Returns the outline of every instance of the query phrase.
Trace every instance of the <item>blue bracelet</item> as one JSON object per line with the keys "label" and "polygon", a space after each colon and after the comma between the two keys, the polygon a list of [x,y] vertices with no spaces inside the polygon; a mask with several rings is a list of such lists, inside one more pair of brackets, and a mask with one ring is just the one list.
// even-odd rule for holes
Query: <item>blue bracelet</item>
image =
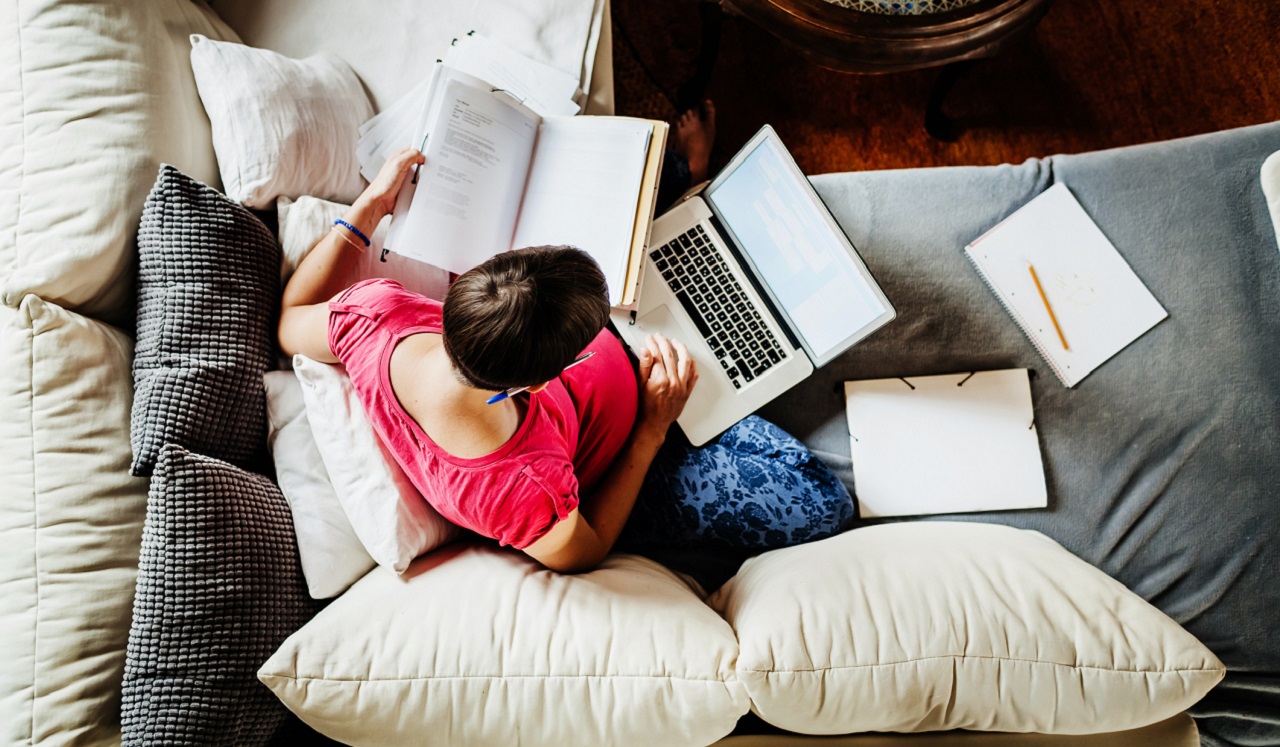
{"label": "blue bracelet", "polygon": [[370,239],[363,233],[353,225],[341,219],[336,219],[333,224],[335,226],[340,225],[346,228],[357,237],[362,240],[365,246],[369,247],[371,243]]}

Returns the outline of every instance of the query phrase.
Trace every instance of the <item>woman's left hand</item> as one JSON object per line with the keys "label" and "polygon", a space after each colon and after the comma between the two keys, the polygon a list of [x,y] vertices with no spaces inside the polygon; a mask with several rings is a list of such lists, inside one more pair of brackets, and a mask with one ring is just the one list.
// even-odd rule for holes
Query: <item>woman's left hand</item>
{"label": "woman's left hand", "polygon": [[375,225],[382,217],[393,212],[400,191],[407,176],[412,168],[425,162],[425,156],[413,147],[405,147],[395,153],[389,158],[373,181],[357,200],[357,205],[367,206],[372,211]]}

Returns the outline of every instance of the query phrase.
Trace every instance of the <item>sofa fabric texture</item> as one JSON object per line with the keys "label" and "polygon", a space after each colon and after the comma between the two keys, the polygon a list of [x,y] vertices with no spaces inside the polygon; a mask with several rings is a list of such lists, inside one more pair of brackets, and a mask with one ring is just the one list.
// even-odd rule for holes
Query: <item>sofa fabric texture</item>
{"label": "sofa fabric texture", "polygon": [[190,33],[235,41],[236,35],[202,3],[189,0],[124,0],[108,3],[70,2],[63,0],[7,0],[0,4],[0,153],[0,299],[13,308],[32,293],[64,308],[119,325],[132,324],[134,240],[140,210],[160,162],[173,163],[200,181],[217,186],[218,175],[209,126],[189,64]]}
{"label": "sofa fabric texture", "polygon": [[161,451],[150,486],[124,674],[121,719],[124,745],[182,744],[239,747],[267,744],[288,713],[269,691],[255,680],[254,672],[290,633],[314,615],[316,603],[308,597],[298,559],[288,504],[270,479],[168,444]]}
{"label": "sofa fabric texture", "polygon": [[262,375],[275,363],[275,329],[280,297],[280,250],[271,232],[250,212],[169,165],[164,165],[146,202],[139,231],[137,342],[133,370],[135,389],[131,438],[135,455],[131,469],[135,475],[149,475],[162,445],[171,443],[248,468],[261,465],[265,457],[266,412]]}

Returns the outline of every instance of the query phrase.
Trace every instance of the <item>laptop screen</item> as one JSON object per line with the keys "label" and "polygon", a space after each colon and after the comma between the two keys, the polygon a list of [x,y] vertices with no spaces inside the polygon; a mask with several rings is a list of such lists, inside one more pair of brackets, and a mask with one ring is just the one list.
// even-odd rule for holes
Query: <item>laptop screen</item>
{"label": "laptop screen", "polygon": [[845,236],[771,129],[749,152],[741,153],[704,195],[772,297],[818,366],[822,365],[894,317],[893,310]]}

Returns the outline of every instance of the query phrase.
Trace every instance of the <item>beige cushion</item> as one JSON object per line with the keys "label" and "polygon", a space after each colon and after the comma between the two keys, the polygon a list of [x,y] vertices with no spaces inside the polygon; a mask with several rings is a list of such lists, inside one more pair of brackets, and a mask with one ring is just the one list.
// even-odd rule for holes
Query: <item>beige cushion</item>
{"label": "beige cushion", "polygon": [[870,731],[903,732],[955,729],[1080,734],[1126,730],[1161,721],[1193,705],[1225,675],[1222,662],[1180,626],[1117,582],[1038,533],[1001,526],[972,523],[920,522],[867,527],[819,542],[770,552],[751,560],[709,600],[735,628],[741,649],[736,668],[760,717],[780,728],[814,735]]}
{"label": "beige cushion", "polygon": [[131,452],[129,442],[131,340],[119,331],[28,295],[16,310],[0,306],[0,311],[0,447],[4,499],[0,503],[0,637],[4,653],[0,679],[0,744],[99,745],[119,743],[119,698],[148,483],[128,475]]}
{"label": "beige cushion", "polygon": [[173,164],[200,181],[219,184],[208,122],[198,97],[189,62],[189,34],[198,32],[214,38],[234,38],[234,34],[201,4],[187,0],[131,0],[109,3],[73,3],[54,0],[16,0],[0,5],[0,185],[0,289],[5,304],[15,307],[28,292],[90,316],[118,321],[132,318],[133,242],[143,204],[161,161]]}
{"label": "beige cushion", "polygon": [[744,690],[730,678],[737,648],[729,627],[674,574],[656,563],[634,556],[612,555],[598,570],[574,576],[549,572],[520,553],[485,544],[452,545],[418,559],[403,578],[377,567],[295,634],[260,669],[259,676],[291,710],[323,734],[351,745],[548,745],[706,745],[727,734],[749,707]]}

